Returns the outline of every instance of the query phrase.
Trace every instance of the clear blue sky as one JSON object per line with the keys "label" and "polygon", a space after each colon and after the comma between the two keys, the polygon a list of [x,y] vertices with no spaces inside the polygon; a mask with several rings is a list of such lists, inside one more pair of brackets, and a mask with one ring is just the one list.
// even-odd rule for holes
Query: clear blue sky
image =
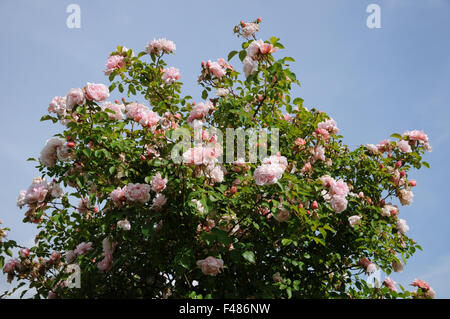
{"label": "clear blue sky", "polygon": [[[409,235],[421,244],[424,250],[411,259],[402,274],[392,274],[392,278],[405,286],[416,277],[428,281],[441,298],[450,298],[450,216],[448,206],[450,126],[450,0],[386,0],[258,1],[254,0],[240,1],[84,1],[80,0],[64,1],[23,1],[1,0],[0,5],[0,32],[2,69],[0,73],[1,110],[0,123],[0,161],[3,184],[0,199],[2,205],[0,216],[4,225],[12,228],[9,237],[29,246],[36,233],[34,226],[22,223],[23,213],[15,205],[19,190],[26,188],[38,173],[31,163],[24,161],[29,157],[37,157],[46,140],[63,127],[39,121],[54,95],[64,95],[69,88],[82,86],[87,82],[108,83],[102,71],[108,54],[119,44],[140,52],[152,38],[165,37],[176,42],[176,55],[169,58],[169,64],[180,69],[185,92],[199,99],[201,91],[196,82],[202,60],[222,58],[232,49],[238,48],[240,42],[232,33],[232,27],[241,20],[249,21],[262,16],[263,22],[258,37],[267,39],[276,34],[287,49],[276,54],[288,55],[297,59],[293,69],[303,86],[295,91],[296,95],[304,97],[306,107],[315,107],[329,113],[336,121],[349,146],[378,142],[394,132],[402,133],[408,129],[423,129],[430,137],[433,152],[425,155],[432,168],[413,173],[418,182],[412,207],[401,207],[401,216],[407,220],[410,227]],[[366,25],[366,8],[371,2],[381,6],[381,29],[368,29]],[[81,29],[69,29],[66,25],[66,8],[71,2],[81,6]],[[5,278],[1,274],[0,291],[5,287]]]}

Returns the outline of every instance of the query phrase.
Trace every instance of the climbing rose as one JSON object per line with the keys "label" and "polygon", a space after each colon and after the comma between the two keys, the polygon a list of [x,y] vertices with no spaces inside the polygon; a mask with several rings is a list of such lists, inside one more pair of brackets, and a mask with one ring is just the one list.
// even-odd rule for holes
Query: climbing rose
{"label": "climbing rose", "polygon": [[171,67],[163,70],[163,74],[162,78],[163,80],[166,84],[170,84],[177,80],[179,80],[181,77],[179,70],[173,67]]}
{"label": "climbing rose", "polygon": [[106,66],[106,70],[104,71],[105,75],[108,75],[112,73],[115,69],[119,69],[124,66],[124,57],[120,55],[112,55],[107,59]]}
{"label": "climbing rose", "polygon": [[219,273],[220,273],[224,266],[223,260],[214,258],[215,257],[210,256],[206,258],[206,259],[197,261],[197,265],[202,271],[205,275],[215,276]]}
{"label": "climbing rose", "polygon": [[97,101],[102,101],[107,100],[105,99],[109,97],[109,91],[107,87],[103,84],[99,84],[91,83],[88,82],[84,89],[85,91],[86,98],[90,100]]}
{"label": "climbing rose", "polygon": [[71,110],[74,106],[79,105],[83,105],[85,102],[85,97],[82,89],[78,88],[72,88],[67,92],[66,97],[66,105],[67,109]]}
{"label": "climbing rose", "polygon": [[124,192],[125,197],[129,200],[135,202],[145,203],[150,200],[150,195],[149,193],[151,188],[150,185],[146,184],[131,184],[133,183],[126,185]]}
{"label": "climbing rose", "polygon": [[403,140],[398,142],[397,141],[397,145],[400,151],[404,153],[410,153],[412,151],[411,147],[407,141]]}
{"label": "climbing rose", "polygon": [[150,184],[152,188],[153,191],[158,193],[162,191],[166,188],[167,178],[162,178],[160,173],[157,173],[152,179]]}
{"label": "climbing rose", "polygon": [[399,232],[403,234],[407,234],[405,233],[409,230],[409,226],[406,224],[406,220],[402,219],[398,219],[396,223],[396,226]]}
{"label": "climbing rose", "polygon": [[399,191],[399,199],[401,204],[404,205],[410,205],[413,201],[413,199],[414,195],[412,191],[407,189],[403,189]]}

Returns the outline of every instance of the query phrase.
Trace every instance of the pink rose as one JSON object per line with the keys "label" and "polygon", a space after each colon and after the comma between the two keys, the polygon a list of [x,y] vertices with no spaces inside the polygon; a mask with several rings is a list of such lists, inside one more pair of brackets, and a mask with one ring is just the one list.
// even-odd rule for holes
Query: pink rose
{"label": "pink rose", "polygon": [[149,111],[148,107],[142,104],[136,103],[131,103],[127,105],[126,104],[125,110],[127,118],[133,119],[133,120],[138,122],[143,118],[144,114],[148,112]]}
{"label": "pink rose", "polygon": [[150,199],[150,195],[149,193],[151,188],[150,185],[146,184],[133,184],[129,183],[125,188],[124,192],[127,199],[134,202],[134,201],[142,203],[146,203]]}
{"label": "pink rose", "polygon": [[402,205],[410,205],[413,201],[413,199],[414,195],[412,191],[407,189],[403,189],[398,192],[398,197]]}
{"label": "pink rose", "polygon": [[150,184],[154,192],[158,193],[162,191],[166,188],[167,178],[162,178],[160,173],[157,173],[152,179]]}
{"label": "pink rose", "polygon": [[225,75],[225,71],[222,67],[218,62],[213,62],[209,64],[209,69],[214,76],[220,79],[221,78]]}
{"label": "pink rose", "polygon": [[105,75],[108,75],[112,73],[115,69],[119,69],[123,67],[124,65],[124,57],[120,55],[112,55],[107,59],[106,66],[106,70],[104,71]]}
{"label": "pink rose", "polygon": [[86,98],[89,100],[96,101],[102,101],[107,100],[105,99],[109,97],[109,91],[107,87],[103,84],[99,84],[91,83],[88,82],[84,89]]}
{"label": "pink rose", "polygon": [[275,220],[276,220],[281,223],[281,222],[285,222],[285,221],[289,220],[290,216],[290,213],[288,209],[284,208],[279,208],[276,214],[276,215],[273,216]]}
{"label": "pink rose", "polygon": [[353,226],[356,225],[360,223],[361,217],[356,215],[353,215],[348,218],[349,223],[351,227],[355,227]]}
{"label": "pink rose", "polygon": [[93,249],[92,246],[92,242],[87,242],[89,243],[83,242],[79,244],[74,251],[75,255],[83,255],[87,253]]}
{"label": "pink rose", "polygon": [[141,113],[142,117],[139,121],[140,124],[144,126],[151,127],[152,127],[158,124],[161,118],[160,118],[158,114],[152,111],[148,110],[148,111]]}
{"label": "pink rose", "polygon": [[411,147],[407,141],[403,140],[398,142],[397,141],[397,146],[401,152],[406,153],[412,152],[412,151]]}
{"label": "pink rose", "polygon": [[399,232],[403,234],[407,234],[406,233],[409,229],[409,227],[406,222],[406,220],[402,219],[398,219],[396,223],[396,227]]}
{"label": "pink rose", "polygon": [[74,106],[79,105],[83,105],[85,102],[85,97],[82,89],[78,88],[71,88],[66,95],[66,103],[67,109],[71,110]]}
{"label": "pink rose", "polygon": [[245,77],[249,77],[252,74],[258,70],[259,63],[257,62],[259,61],[254,60],[248,56],[244,58],[243,63],[243,71],[245,75]]}
{"label": "pink rose", "polygon": [[9,273],[13,271],[18,264],[19,266],[20,262],[18,260],[14,259],[10,259],[4,266],[3,268],[3,272],[5,273]]}
{"label": "pink rose", "polygon": [[127,231],[131,229],[131,225],[129,221],[126,218],[125,220],[121,220],[117,222],[117,227],[119,228]]}
{"label": "pink rose", "polygon": [[202,269],[203,274],[213,276],[215,276],[223,270],[224,266],[223,260],[214,258],[215,257],[210,256],[206,258],[206,259],[197,261],[197,266]]}
{"label": "pink rose", "polygon": [[429,290],[430,290],[431,287],[430,287],[428,283],[422,280],[418,279],[414,279],[413,283],[410,285],[413,286],[418,287],[422,289]]}
{"label": "pink rose", "polygon": [[118,187],[110,193],[109,198],[115,202],[118,203],[121,201],[125,200],[125,194],[124,189]]}
{"label": "pink rose", "polygon": [[151,208],[158,211],[159,209],[160,211],[165,204],[166,204],[167,200],[166,196],[160,193],[158,193],[153,200]]}
{"label": "pink rose", "polygon": [[338,180],[333,183],[331,183],[330,188],[330,195],[334,196],[334,195],[346,197],[349,191],[348,185],[342,180]]}
{"label": "pink rose", "polygon": [[167,84],[170,84],[177,80],[178,80],[181,78],[181,74],[178,69],[174,68],[175,67],[171,67],[163,70],[162,80]]}
{"label": "pink rose", "polygon": [[395,285],[397,283],[390,278],[391,277],[386,277],[383,283],[386,287],[388,287],[390,291],[398,292],[397,291],[397,289]]}
{"label": "pink rose", "polygon": [[343,211],[347,208],[348,201],[347,200],[344,196],[336,195],[331,197],[330,204],[331,208],[337,213],[341,213]]}
{"label": "pink rose", "polygon": [[[125,109],[124,105],[120,104],[116,104],[108,102],[106,102],[101,105],[101,107],[102,111],[106,112],[106,109],[110,110],[107,112],[110,119],[119,120],[123,120],[123,113],[125,110]],[[109,112],[109,111],[113,111],[114,113]]]}

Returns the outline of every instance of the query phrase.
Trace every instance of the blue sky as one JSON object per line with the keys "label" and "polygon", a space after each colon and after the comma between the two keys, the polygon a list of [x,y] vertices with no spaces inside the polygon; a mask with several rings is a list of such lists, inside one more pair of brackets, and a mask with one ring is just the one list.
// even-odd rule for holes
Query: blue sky
{"label": "blue sky", "polygon": [[[418,182],[413,205],[401,208],[401,216],[407,220],[410,227],[409,235],[421,244],[424,250],[410,259],[403,273],[390,276],[405,286],[417,277],[429,282],[440,298],[450,298],[450,215],[447,207],[450,147],[450,0],[387,0],[357,1],[345,0],[299,1],[235,1],[82,1],[22,1],[2,0],[0,4],[0,59],[3,63],[0,73],[1,110],[0,123],[0,161],[3,186],[0,196],[2,207],[0,214],[4,226],[12,228],[9,237],[30,246],[36,233],[34,225],[22,224],[23,213],[15,205],[18,192],[29,185],[38,172],[26,158],[37,157],[47,138],[61,130],[61,126],[38,121],[55,95],[64,95],[71,87],[81,87],[87,82],[108,83],[103,73],[106,58],[117,45],[123,45],[138,52],[153,38],[166,37],[177,44],[176,55],[169,58],[167,63],[180,69],[185,92],[200,100],[201,89],[196,83],[201,60],[224,58],[230,50],[239,48],[240,41],[232,33],[232,27],[241,20],[249,21],[262,16],[263,22],[258,37],[267,39],[274,35],[279,37],[287,49],[275,54],[293,56],[296,60],[293,69],[303,86],[295,91],[295,95],[304,98],[306,107],[315,107],[326,112],[336,120],[347,144],[353,147],[360,144],[376,143],[395,132],[401,133],[409,129],[423,129],[429,136],[434,151],[425,157],[432,167],[412,174]],[[68,29],[66,8],[71,2],[81,6],[81,29]],[[371,2],[381,6],[381,29],[368,29],[366,8]],[[1,274],[0,291],[5,287],[5,278]],[[236,60],[233,64],[239,69],[241,64]]]}

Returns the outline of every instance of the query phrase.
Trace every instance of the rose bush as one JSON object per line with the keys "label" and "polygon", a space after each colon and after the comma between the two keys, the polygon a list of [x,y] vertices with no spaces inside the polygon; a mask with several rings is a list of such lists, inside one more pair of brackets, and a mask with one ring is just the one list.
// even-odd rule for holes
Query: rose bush
{"label": "rose bush", "polygon": [[[198,82],[203,88],[202,101],[196,104],[190,96],[181,96],[180,70],[166,62],[176,50],[175,43],[165,39],[153,40],[139,54],[120,46],[107,58],[105,74],[109,77],[110,85],[88,83],[82,88],[71,88],[65,96],[53,98],[43,119],[64,124],[64,131],[47,140],[37,161],[40,174],[27,190],[21,191],[16,204],[25,210],[24,222],[37,224],[38,231],[34,247],[22,247],[12,240],[5,239],[7,229],[1,229],[1,252],[12,256],[12,249],[18,248],[18,256],[5,262],[5,255],[0,256],[4,274],[35,292],[35,298],[104,298],[108,297],[157,298],[426,298],[435,297],[429,284],[417,279],[411,284],[418,289],[411,293],[387,276],[382,287],[372,288],[366,283],[364,274],[373,272],[377,267],[387,274],[399,271],[420,246],[406,235],[409,227],[394,202],[397,197],[401,205],[410,205],[413,200],[412,189],[417,182],[408,178],[409,171],[429,165],[421,160],[424,152],[431,150],[426,133],[416,130],[390,135],[393,139],[349,149],[343,142],[336,122],[325,113],[304,107],[302,99],[290,97],[291,88],[300,83],[288,65],[295,60],[290,57],[276,58],[283,46],[275,36],[263,42],[256,37],[261,19],[248,23],[241,22],[233,32],[244,39],[241,48],[228,54],[228,59],[202,62]],[[226,163],[220,160],[230,146],[221,144],[217,131],[240,127],[249,132],[244,143],[255,146],[250,132],[279,130],[278,150],[269,156],[260,156],[256,163],[242,157]],[[199,142],[180,150],[181,163],[172,158],[180,140],[179,128],[199,137]],[[70,288],[68,270],[71,263],[80,266],[81,288]],[[106,101],[116,88],[123,97],[121,101]],[[243,75],[229,62],[237,57],[242,63]],[[257,142],[261,150],[276,145]]]}

